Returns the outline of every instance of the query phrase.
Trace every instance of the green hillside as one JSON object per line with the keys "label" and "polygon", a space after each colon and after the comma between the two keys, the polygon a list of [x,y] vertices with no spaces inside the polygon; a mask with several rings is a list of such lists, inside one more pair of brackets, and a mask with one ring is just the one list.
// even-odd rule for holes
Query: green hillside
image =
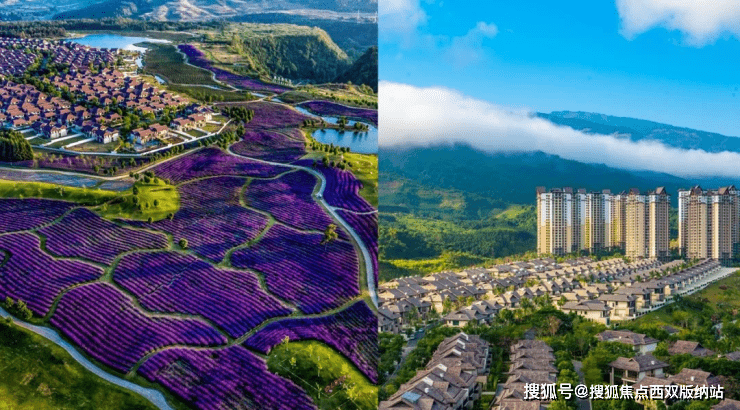
{"label": "green hillside", "polygon": [[378,47],[376,46],[370,48],[359,58],[352,64],[353,65],[333,81],[337,83],[345,83],[350,82],[356,85],[369,85],[377,94],[378,86]]}
{"label": "green hillside", "polygon": [[[542,153],[488,154],[463,145],[430,147],[404,147],[380,148],[380,208],[381,212],[380,241],[381,281],[394,277],[499,262],[505,257],[534,251],[536,247],[536,224],[535,191],[536,186],[556,187],[569,186],[591,190],[609,189],[618,192],[634,187],[645,191],[664,185],[675,198],[677,189],[691,186],[692,182],[665,174],[645,173],[636,174],[599,165],[581,163]],[[673,237],[676,231],[676,217],[671,215]]]}
{"label": "green hillside", "polygon": [[205,45],[203,49],[211,58],[225,68],[238,73],[270,77],[275,75],[295,80],[307,80],[311,82],[329,82],[349,68],[351,64],[349,57],[332,39],[325,31],[317,27],[311,27],[288,24],[270,24],[234,23],[218,31],[207,30],[203,32]]}

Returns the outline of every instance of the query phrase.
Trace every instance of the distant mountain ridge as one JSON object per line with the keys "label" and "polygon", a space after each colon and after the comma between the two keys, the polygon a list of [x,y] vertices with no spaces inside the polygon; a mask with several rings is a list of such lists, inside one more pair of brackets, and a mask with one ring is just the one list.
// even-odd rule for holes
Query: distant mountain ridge
{"label": "distant mountain ridge", "polygon": [[[59,0],[59,7],[68,11],[56,14],[54,18],[61,19],[120,17],[141,18],[162,21],[202,21],[223,18],[229,18],[241,15],[259,13],[279,11],[293,11],[316,16],[323,15],[328,18],[337,13],[369,13],[373,14],[377,12],[377,1],[349,0],[280,0],[274,1],[252,0],[127,0],[121,1],[117,0],[89,1],[81,3],[79,8],[75,8],[73,3],[68,0]],[[319,14],[315,11],[325,11]]]}
{"label": "distant mountain ridge", "polygon": [[646,120],[624,117],[619,117],[596,113],[567,111],[556,111],[549,113],[535,113],[538,117],[547,119],[555,124],[562,125],[591,134],[620,135],[633,141],[650,140],[660,141],[668,146],[685,149],[699,149],[713,153],[725,151],[740,152],[740,138],[736,137],[654,122]]}

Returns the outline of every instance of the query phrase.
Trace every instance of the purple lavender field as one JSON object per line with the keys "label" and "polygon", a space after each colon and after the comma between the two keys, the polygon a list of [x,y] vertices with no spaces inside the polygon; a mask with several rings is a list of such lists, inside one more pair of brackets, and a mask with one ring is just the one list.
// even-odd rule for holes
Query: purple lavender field
{"label": "purple lavender field", "polygon": [[219,68],[214,67],[211,61],[206,58],[203,53],[194,46],[190,44],[181,44],[177,46],[187,57],[189,63],[198,67],[203,68],[212,72],[216,75],[216,79],[236,87],[254,91],[266,91],[276,93],[282,93],[290,90],[290,88],[274,84],[269,84],[257,79],[238,75]]}
{"label": "purple lavender field", "polygon": [[51,319],[51,324],[60,329],[62,333],[91,356],[102,363],[121,372],[126,372],[147,354],[159,348],[177,345],[206,346],[217,346],[227,343],[226,338],[206,323],[199,320],[164,317],[147,314],[134,306],[130,298],[110,284],[104,283],[94,283],[70,290],[62,298]]}
{"label": "purple lavender field", "polygon": [[64,260],[56,260],[40,250],[40,240],[36,235],[29,233],[17,233],[0,236],[0,286],[0,299],[8,297],[25,301],[33,313],[39,316],[43,316],[47,314],[57,296],[66,288],[78,284],[94,280],[102,276],[103,272],[101,268],[80,262]]}
{"label": "purple lavender field", "polygon": [[252,210],[247,209],[239,205],[239,192],[246,183],[246,179],[238,177],[217,177],[208,179],[199,180],[178,186],[182,206],[172,219],[165,219],[151,223],[136,221],[127,222],[134,226],[161,231],[171,234],[176,242],[184,238],[188,241],[188,248],[203,258],[220,263],[228,250],[256,238],[267,225],[267,217]]}
{"label": "purple lavender field", "polygon": [[280,225],[274,225],[260,241],[251,247],[240,249],[233,253],[231,259],[232,265],[239,268],[253,269],[263,274],[268,288],[274,294],[297,305],[305,314],[316,314],[326,310],[337,308],[359,294],[358,276],[359,272],[358,258],[351,244],[340,240],[322,244],[323,234],[305,233]]}
{"label": "purple lavender field", "polygon": [[273,347],[282,342],[286,336],[291,341],[307,340],[308,339],[321,341],[333,347],[350,359],[372,382],[377,383],[377,368],[379,357],[377,342],[377,317],[364,301],[359,301],[348,308],[333,315],[315,318],[287,319],[271,323],[245,341],[245,346],[263,353],[268,354]]}
{"label": "purple lavender field", "polygon": [[[298,135],[287,136],[281,133],[266,131],[247,131],[244,136],[242,141],[240,141],[230,147],[231,151],[239,155],[250,157],[272,162],[289,163],[297,160],[305,155],[305,139],[299,130]],[[297,136],[302,139],[296,139]]]}
{"label": "purple lavender field", "polygon": [[348,211],[338,210],[338,215],[347,222],[354,231],[358,234],[370,253],[372,260],[373,269],[376,283],[377,283],[379,270],[378,269],[378,212],[369,214],[358,214]]}
{"label": "purple lavender field", "polygon": [[87,209],[81,208],[73,211],[57,223],[41,229],[38,231],[46,237],[46,247],[53,254],[66,257],[82,258],[101,263],[111,264],[118,254],[139,249],[156,249],[165,248],[168,243],[167,239],[164,235],[122,227],[104,219]]}
{"label": "purple lavender field", "polygon": [[136,296],[142,306],[151,311],[199,315],[211,321],[227,332],[233,337],[237,338],[263,322],[272,318],[291,314],[291,310],[283,306],[277,299],[263,291],[256,276],[248,272],[215,268],[211,265],[194,257],[171,252],[134,254],[124,257],[117,266],[114,275],[114,281]]}
{"label": "purple lavender field", "polygon": [[63,215],[72,208],[71,204],[67,202],[53,200],[35,199],[0,199],[0,233],[20,231],[32,229],[52,222]]}
{"label": "purple lavender field", "polygon": [[169,161],[157,166],[153,170],[159,177],[170,180],[173,184],[177,184],[194,179],[215,176],[226,176],[230,175],[237,176],[262,177],[260,178],[272,177],[289,170],[289,168],[275,166],[253,161],[249,159],[228,154],[218,148],[212,147],[199,150],[173,161]]}
{"label": "purple lavender field", "polygon": [[302,230],[315,230],[322,231],[326,229],[328,225],[334,223],[321,206],[316,203],[312,196],[313,191],[318,182],[314,176],[304,171],[297,171],[286,174],[275,180],[253,180],[245,192],[245,201],[247,206],[268,212],[278,221]]}
{"label": "purple lavender field", "polygon": [[225,103],[224,106],[242,106],[254,111],[254,118],[247,124],[247,128],[251,130],[263,130],[293,128],[298,128],[303,124],[304,120],[312,118],[288,106],[281,104],[263,101],[255,101],[257,102],[237,103]]}
{"label": "purple lavender field", "polygon": [[160,383],[186,402],[201,410],[242,409],[298,410],[315,410],[311,400],[300,387],[287,380],[270,373],[262,360],[241,346],[233,346],[222,350],[170,349],[156,354],[143,363],[137,372],[150,381]]}
{"label": "purple lavender field", "polygon": [[[326,187],[324,193],[324,198],[329,205],[347,210],[358,212],[371,212],[375,210],[363,197],[359,195],[359,191],[362,187],[362,183],[349,171],[343,170],[336,168],[319,165],[315,169],[322,173],[327,181]],[[314,161],[305,159],[294,163],[306,167],[311,167]]]}
{"label": "purple lavender field", "polygon": [[333,117],[344,116],[351,119],[357,119],[366,121],[376,125],[378,124],[378,110],[351,107],[328,101],[317,101],[310,101],[298,104],[298,106],[302,107],[320,116],[329,116]]}

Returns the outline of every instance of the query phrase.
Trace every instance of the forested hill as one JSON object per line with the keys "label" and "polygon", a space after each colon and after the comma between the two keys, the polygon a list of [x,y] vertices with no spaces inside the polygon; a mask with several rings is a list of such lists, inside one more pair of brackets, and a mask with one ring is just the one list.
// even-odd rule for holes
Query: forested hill
{"label": "forested hill", "polygon": [[345,83],[350,82],[357,85],[369,85],[376,93],[378,89],[378,47],[376,46],[370,48],[359,58],[352,64],[353,65],[333,81],[337,83]]}
{"label": "forested hill", "polygon": [[380,205],[381,217],[380,238],[381,280],[394,277],[492,263],[498,258],[535,251],[536,245],[535,190],[536,186],[557,187],[569,186],[591,190],[610,189],[616,193],[634,187],[645,191],[664,185],[675,199],[677,189],[690,187],[694,182],[664,174],[645,172],[639,174],[598,165],[581,163],[538,152],[529,153],[489,154],[464,145],[427,147],[397,147],[380,149]]}
{"label": "forested hill", "polygon": [[622,135],[634,141],[645,140],[654,140],[659,141],[669,146],[686,149],[700,149],[710,152],[716,152],[729,151],[740,152],[740,138],[659,123],[651,121],[631,118],[613,116],[595,113],[566,111],[558,111],[547,114],[543,113],[536,113],[540,117],[545,118],[556,124],[563,125],[589,133],[610,135],[615,134]]}

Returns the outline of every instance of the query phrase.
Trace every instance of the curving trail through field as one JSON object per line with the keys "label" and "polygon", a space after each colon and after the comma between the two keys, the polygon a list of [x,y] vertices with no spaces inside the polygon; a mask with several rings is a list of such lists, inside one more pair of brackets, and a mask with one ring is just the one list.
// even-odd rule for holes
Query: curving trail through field
{"label": "curving trail through field", "polygon": [[[107,381],[122,388],[138,394],[150,401],[155,406],[161,410],[174,410],[168,403],[163,394],[157,390],[143,387],[139,385],[113,375],[105,371],[94,364],[87,359],[74,347],[63,339],[56,331],[50,328],[38,326],[13,318],[14,325],[21,327],[37,334],[47,339],[62,348],[87,370]],[[11,316],[0,306],[0,317],[4,318]]]}
{"label": "curving trail through field", "polygon": [[336,212],[337,208],[330,206],[325,200],[323,194],[327,183],[323,174],[311,168],[297,165],[280,163],[247,157],[234,153],[230,148],[226,151],[231,155],[242,158],[248,158],[252,160],[275,166],[283,166],[296,169],[300,169],[313,175],[321,181],[321,185],[315,196],[315,198],[329,213],[333,218],[341,224],[350,235],[361,250],[365,267],[366,275],[367,288],[372,301],[377,309],[378,303],[377,292],[372,264],[370,263],[371,257],[366,245],[350,225]]}

